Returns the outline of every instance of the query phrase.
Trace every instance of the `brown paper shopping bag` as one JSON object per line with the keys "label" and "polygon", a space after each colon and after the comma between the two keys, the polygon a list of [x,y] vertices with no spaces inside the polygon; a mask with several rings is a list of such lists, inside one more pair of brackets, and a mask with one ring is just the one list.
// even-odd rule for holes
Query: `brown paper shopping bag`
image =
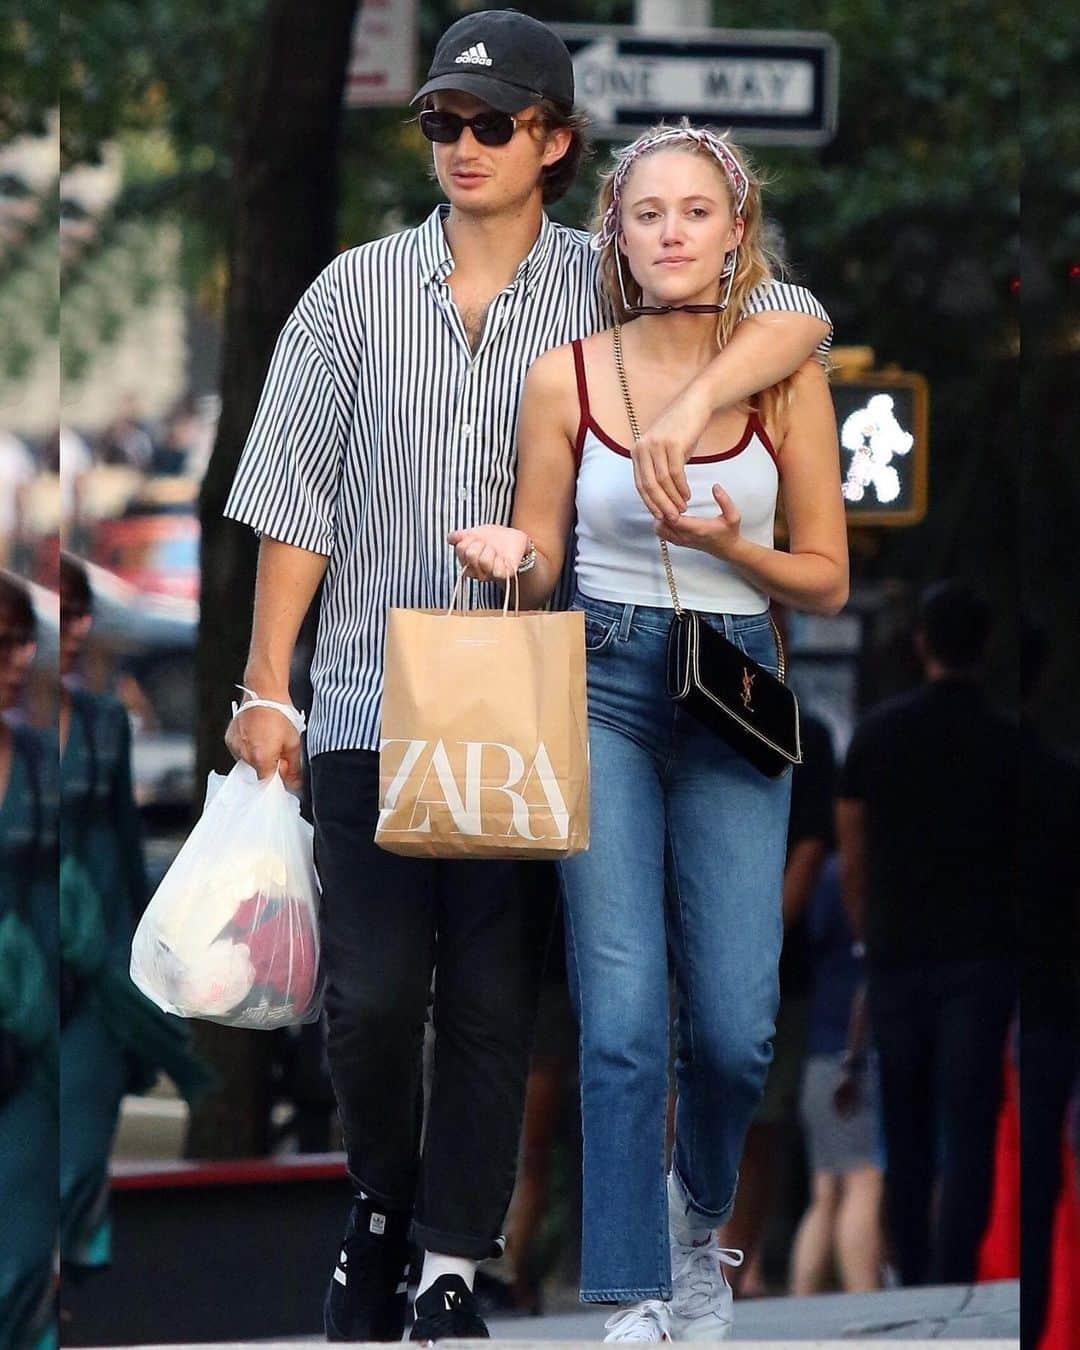
{"label": "brown paper shopping bag", "polygon": [[507,606],[502,610],[389,610],[380,750],[380,813],[374,842],[393,853],[423,857],[560,858],[587,849],[589,841],[589,767],[583,615],[579,612],[516,612]]}

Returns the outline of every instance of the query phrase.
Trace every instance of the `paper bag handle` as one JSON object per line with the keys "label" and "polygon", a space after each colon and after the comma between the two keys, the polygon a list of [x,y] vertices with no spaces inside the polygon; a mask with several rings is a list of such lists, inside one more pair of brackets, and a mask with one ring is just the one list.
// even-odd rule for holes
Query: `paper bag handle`
{"label": "paper bag handle", "polygon": [[[460,566],[451,599],[446,612],[448,617],[458,608],[463,614],[468,612],[465,602],[464,591],[465,569]],[[516,571],[505,578],[505,591],[502,612],[504,617],[509,616],[511,591],[513,587],[514,601],[514,614],[518,613],[520,605],[519,579]]]}

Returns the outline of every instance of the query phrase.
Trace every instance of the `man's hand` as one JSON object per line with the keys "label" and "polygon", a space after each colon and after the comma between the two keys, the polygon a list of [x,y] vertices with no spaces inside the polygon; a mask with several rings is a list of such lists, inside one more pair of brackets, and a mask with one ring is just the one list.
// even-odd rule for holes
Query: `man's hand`
{"label": "man's hand", "polygon": [[692,456],[713,414],[713,407],[695,384],[691,384],[646,430],[632,450],[635,485],[646,507],[657,520],[676,523],[691,499],[685,472],[685,464]]}
{"label": "man's hand", "polygon": [[712,489],[714,498],[721,512],[711,519],[681,515],[673,524],[663,520],[654,527],[658,538],[683,547],[695,548],[722,559],[730,559],[737,550],[741,537],[741,514],[726,491],[717,484]]}
{"label": "man's hand", "polygon": [[287,787],[298,791],[302,784],[302,776],[299,733],[284,714],[267,707],[254,707],[247,710],[241,707],[230,723],[225,736],[225,744],[235,759],[244,761],[254,767],[260,779],[268,778],[275,770],[280,773]]}
{"label": "man's hand", "polygon": [[528,544],[528,537],[524,531],[495,525],[483,525],[468,529],[452,531],[448,536],[448,542],[455,547],[458,561],[468,577],[482,581],[505,578],[513,574],[524,557]]}

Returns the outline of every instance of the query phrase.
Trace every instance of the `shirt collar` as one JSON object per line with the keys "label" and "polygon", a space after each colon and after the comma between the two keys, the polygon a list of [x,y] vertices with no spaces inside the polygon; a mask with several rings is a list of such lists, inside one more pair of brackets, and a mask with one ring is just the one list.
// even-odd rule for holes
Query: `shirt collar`
{"label": "shirt collar", "polygon": [[[443,226],[449,207],[441,203],[418,228],[418,264],[422,285],[444,281],[453,270],[454,262]],[[526,289],[530,292],[552,264],[556,230],[549,218],[544,212],[539,234],[531,249],[519,266],[514,281],[523,281]]]}
{"label": "shirt collar", "polygon": [[418,262],[422,285],[445,279],[453,269],[453,258],[442,224],[447,208],[441,205],[436,207],[418,229]]}

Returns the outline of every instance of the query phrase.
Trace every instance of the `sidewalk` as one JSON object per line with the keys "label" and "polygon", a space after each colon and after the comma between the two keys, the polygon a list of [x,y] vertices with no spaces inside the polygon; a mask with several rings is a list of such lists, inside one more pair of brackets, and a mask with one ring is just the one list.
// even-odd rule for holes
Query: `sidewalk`
{"label": "sidewalk", "polygon": [[[865,1294],[753,1300],[737,1305],[736,1340],[753,1342],[763,1350],[849,1350],[855,1346],[887,1340],[898,1349],[924,1350],[928,1342],[958,1350],[1016,1350],[1019,1334],[1019,1286],[1015,1281],[977,1285],[891,1290]],[[603,1339],[603,1324],[611,1309],[600,1309],[522,1319],[491,1319],[491,1341],[454,1341],[459,1350],[497,1350],[502,1344],[516,1350],[562,1350],[570,1344],[593,1344]],[[294,1350],[299,1346],[324,1346],[324,1341],[306,1338],[292,1341],[235,1343],[223,1347],[203,1344],[190,1350]],[[141,1350],[185,1350],[175,1345]]]}

